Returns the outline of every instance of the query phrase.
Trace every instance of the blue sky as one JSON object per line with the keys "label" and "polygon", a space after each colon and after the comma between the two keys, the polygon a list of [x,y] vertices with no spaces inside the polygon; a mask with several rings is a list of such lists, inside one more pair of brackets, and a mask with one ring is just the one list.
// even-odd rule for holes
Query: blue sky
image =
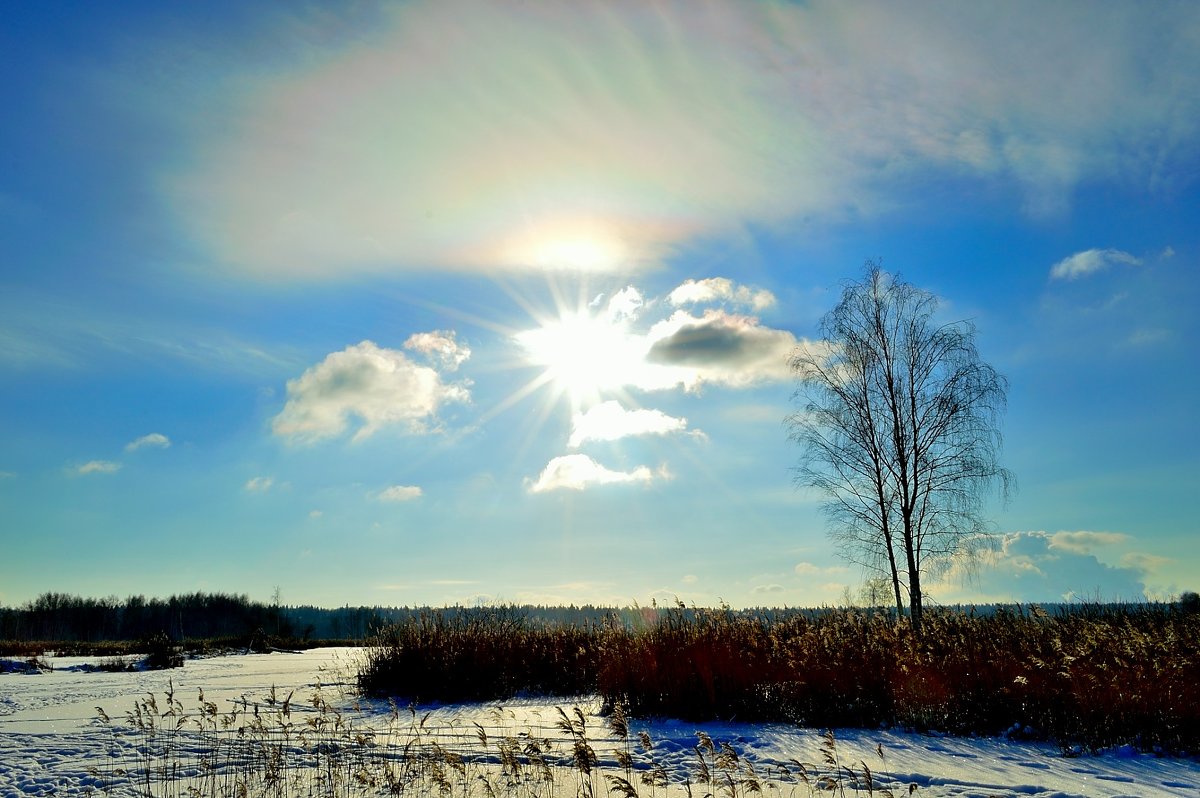
{"label": "blue sky", "polygon": [[377,5],[195,3],[29,4],[7,11],[0,37],[0,603],[18,604],[48,590],[100,595],[225,591],[317,604],[728,602],[736,606],[834,603],[863,576],[835,557],[815,497],[791,485],[797,454],[782,421],[792,409],[788,353],[815,343],[818,320],[869,258],[941,297],[944,318],[972,320],[982,355],[1010,380],[1003,460],[1020,484],[1009,505],[989,507],[1001,545],[971,582],[951,576],[931,586],[935,601],[1160,597],[1195,588],[1200,432],[1195,416],[1200,250],[1200,6],[1184,3],[1107,4],[571,3],[419,2]]}

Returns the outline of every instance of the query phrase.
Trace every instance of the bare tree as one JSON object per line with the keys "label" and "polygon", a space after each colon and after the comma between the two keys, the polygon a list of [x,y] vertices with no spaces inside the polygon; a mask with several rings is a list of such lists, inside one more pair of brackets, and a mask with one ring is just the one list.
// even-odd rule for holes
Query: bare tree
{"label": "bare tree", "polygon": [[798,348],[790,361],[799,383],[794,399],[800,408],[786,419],[791,438],[803,447],[795,481],[822,493],[831,536],[847,559],[888,580],[898,613],[904,614],[906,596],[914,632],[922,628],[922,575],[939,572],[958,560],[971,559],[991,540],[983,513],[983,501],[994,487],[1006,499],[1012,475],[998,463],[1001,440],[998,424],[1006,405],[1007,381],[980,358],[975,345],[975,329],[969,322],[937,323],[937,298],[868,262],[863,281],[847,284],[838,305],[821,319],[824,347]]}

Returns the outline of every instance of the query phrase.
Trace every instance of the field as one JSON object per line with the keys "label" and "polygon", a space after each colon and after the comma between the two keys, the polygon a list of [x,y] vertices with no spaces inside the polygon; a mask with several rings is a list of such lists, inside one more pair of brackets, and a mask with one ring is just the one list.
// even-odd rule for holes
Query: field
{"label": "field", "polygon": [[1016,796],[1193,796],[1200,788],[1200,766],[1193,757],[1157,757],[1126,745],[1069,757],[1056,742],[1018,739],[1019,735],[973,738],[891,729],[825,731],[779,721],[688,721],[652,715],[625,718],[603,710],[598,694],[410,706],[358,696],[358,671],[371,661],[364,649],[320,649],[302,653],[232,654],[188,660],[183,667],[160,671],[107,672],[90,670],[97,658],[43,658],[54,670],[0,675],[0,795],[350,795],[563,796],[845,795]]}

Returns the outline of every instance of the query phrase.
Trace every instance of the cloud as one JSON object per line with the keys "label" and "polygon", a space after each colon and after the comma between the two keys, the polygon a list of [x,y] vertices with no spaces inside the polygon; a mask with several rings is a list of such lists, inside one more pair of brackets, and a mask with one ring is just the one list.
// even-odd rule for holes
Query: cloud
{"label": "cloud", "polygon": [[758,585],[754,586],[751,591],[752,595],[773,594],[780,593],[784,591],[783,585],[771,583],[773,584]]}
{"label": "cloud", "polygon": [[647,466],[639,466],[629,472],[615,471],[602,466],[590,457],[581,453],[554,457],[547,465],[536,480],[525,480],[529,492],[538,493],[564,489],[580,491],[594,485],[633,483],[649,483],[655,479],[655,475]]}
{"label": "cloud", "polygon": [[395,485],[387,488],[380,492],[377,497],[380,501],[396,503],[411,501],[420,498],[423,494],[423,489],[418,486],[411,486]]}
{"label": "cloud", "polygon": [[1170,565],[1176,561],[1171,558],[1136,552],[1130,552],[1122,555],[1120,562],[1122,567],[1133,569],[1147,576],[1156,572],[1160,569]]}
{"label": "cloud", "polygon": [[669,305],[645,300],[635,286],[628,286],[606,302],[601,294],[585,308],[571,311],[534,329],[519,332],[513,337],[525,350],[531,364],[545,367],[549,378],[575,388],[586,385],[598,393],[634,388],[650,392],[683,388],[692,391],[708,383],[741,389],[766,382],[791,380],[789,360],[797,346],[823,346],[798,339],[789,332],[764,326],[757,318],[710,307],[700,317],[687,310],[676,310],[664,319],[658,311],[670,312]]}
{"label": "cloud", "polygon": [[[191,108],[190,150],[162,180],[167,202],[218,263],[255,277],[332,278],[404,269],[617,268],[653,263],[683,242],[752,224],[879,213],[905,203],[904,178],[937,175],[1017,187],[1031,213],[1060,211],[1082,182],[1125,178],[1152,189],[1168,189],[1190,171],[1178,166],[1196,153],[1200,62],[1194,43],[1200,19],[1193,4],[1126,5],[1097,16],[1086,3],[872,5],[716,2],[625,3],[602,1],[522,5],[449,2],[400,3],[350,35],[286,42],[294,62],[238,63],[236,45],[207,47],[230,65],[214,79],[172,105]],[[277,30],[296,30],[291,11]]]}
{"label": "cloud", "polygon": [[1098,546],[1109,546],[1129,539],[1112,533],[1026,531],[1001,535],[997,549],[984,554],[976,577],[959,593],[948,584],[963,574],[949,574],[935,591],[943,601],[972,600],[1007,602],[1049,602],[1069,600],[1142,600],[1145,595],[1145,570],[1125,564],[1115,566],[1104,563],[1091,550]]}
{"label": "cloud", "polygon": [[776,304],[776,298],[771,292],[764,289],[755,289],[742,285],[737,285],[727,278],[716,277],[699,280],[689,279],[672,291],[668,296],[668,301],[675,305],[707,303],[725,301],[751,308],[757,312]]}
{"label": "cloud", "polygon": [[624,319],[633,319],[637,317],[645,304],[645,300],[640,291],[635,287],[630,285],[615,293],[609,300],[607,304],[607,312],[610,320],[617,321]]}
{"label": "cloud", "polygon": [[1088,249],[1074,254],[1058,262],[1051,268],[1050,275],[1051,279],[1062,279],[1071,280],[1090,275],[1117,265],[1139,266],[1142,262],[1140,259],[1124,251],[1112,249]]}
{"label": "cloud", "polygon": [[7,289],[0,297],[0,364],[23,369],[64,368],[90,370],[103,358],[171,359],[195,368],[227,374],[250,375],[261,378],[264,373],[272,374],[294,368],[296,360],[290,346],[276,342],[268,346],[261,341],[239,337],[219,326],[198,325],[188,317],[163,317],[151,311],[132,313],[127,309],[103,307],[35,289]]}
{"label": "cloud", "polygon": [[1129,536],[1120,533],[1084,531],[1059,531],[1050,535],[1048,539],[1049,548],[1080,554],[1090,554],[1097,548],[1129,542]]}
{"label": "cloud", "polygon": [[119,471],[122,467],[120,463],[102,460],[93,460],[76,467],[75,472],[79,475],[102,474],[110,474]]}
{"label": "cloud", "polygon": [[310,519],[316,519],[321,518],[324,514],[322,510],[318,509],[313,509],[308,514]]}
{"label": "cloud", "polygon": [[568,446],[575,448],[588,441],[610,441],[636,435],[661,435],[686,430],[687,419],[670,416],[658,410],[645,409],[625,410],[617,400],[608,400],[576,415],[573,420],[573,426]]}
{"label": "cloud", "polygon": [[[528,364],[545,368],[544,379],[586,397],[588,405],[605,396],[632,388],[643,391],[698,390],[707,384],[738,389],[793,379],[790,361],[798,347],[826,351],[828,344],[795,338],[791,332],[766,326],[756,317],[733,313],[723,308],[706,308],[700,316],[686,309],[674,309],[671,301],[648,300],[631,284],[607,300],[602,293],[581,309],[559,311],[561,316],[545,320],[539,327],[518,332],[512,337],[525,351]],[[687,303],[710,290],[703,286],[724,285],[718,277],[715,283],[709,280],[694,281],[679,301]],[[736,296],[739,288],[730,284],[730,292]],[[649,421],[643,413],[638,421]]]}
{"label": "cloud", "polygon": [[132,452],[145,447],[164,448],[169,448],[171,443],[168,437],[160,433],[149,433],[138,438],[132,441],[125,446],[125,451]]}
{"label": "cloud", "polygon": [[820,566],[807,562],[800,562],[794,567],[794,571],[797,575],[806,577],[825,576],[825,577],[841,575],[847,573],[849,569],[844,566]]}
{"label": "cloud", "polygon": [[[272,422],[273,432],[294,442],[305,443],[339,435],[346,431],[352,417],[362,422],[352,438],[356,441],[364,439],[386,426],[396,426],[410,434],[427,433],[437,428],[436,413],[445,402],[469,402],[468,384],[464,383],[446,383],[435,369],[413,363],[403,352],[380,347],[367,339],[358,344],[328,355],[323,361],[287,383],[288,402]],[[434,332],[429,339],[418,339],[413,348],[453,360],[463,354],[462,348],[446,349],[453,337]]]}
{"label": "cloud", "polygon": [[273,477],[259,476],[250,479],[245,483],[243,487],[247,492],[256,493],[264,493],[271,489],[274,483]]}
{"label": "cloud", "polygon": [[699,318],[685,311],[678,311],[667,320],[654,326],[649,333],[650,346],[646,356],[647,362],[676,369],[673,376],[685,387],[692,388],[705,382],[733,387],[745,387],[760,382],[789,380],[793,377],[789,362],[797,346],[820,346],[807,341],[801,342],[789,332],[762,326],[756,318],[732,314],[716,309],[709,309]]}
{"label": "cloud", "polygon": [[417,333],[411,336],[404,344],[405,348],[421,353],[429,357],[437,365],[447,371],[455,371],[472,355],[469,347],[457,341],[455,331],[434,331],[426,333]]}
{"label": "cloud", "polygon": [[1154,346],[1170,340],[1173,337],[1171,331],[1160,328],[1142,328],[1135,331],[1128,336],[1125,342],[1126,345],[1132,347],[1139,347]]}
{"label": "cloud", "polygon": [[16,478],[17,474],[15,472],[7,471],[0,471],[0,479],[11,479]]}

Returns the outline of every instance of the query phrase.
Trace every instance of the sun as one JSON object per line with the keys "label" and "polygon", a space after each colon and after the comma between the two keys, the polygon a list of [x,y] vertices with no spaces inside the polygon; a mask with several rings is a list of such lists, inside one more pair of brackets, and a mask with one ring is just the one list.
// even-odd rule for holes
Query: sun
{"label": "sun", "polygon": [[630,368],[640,360],[637,343],[621,322],[585,307],[580,309],[561,311],[558,316],[545,320],[537,328],[520,333],[515,337],[526,350],[529,364],[543,368],[542,381],[551,385],[556,395],[565,395],[574,409],[595,404],[605,395],[617,391],[628,382]]}

